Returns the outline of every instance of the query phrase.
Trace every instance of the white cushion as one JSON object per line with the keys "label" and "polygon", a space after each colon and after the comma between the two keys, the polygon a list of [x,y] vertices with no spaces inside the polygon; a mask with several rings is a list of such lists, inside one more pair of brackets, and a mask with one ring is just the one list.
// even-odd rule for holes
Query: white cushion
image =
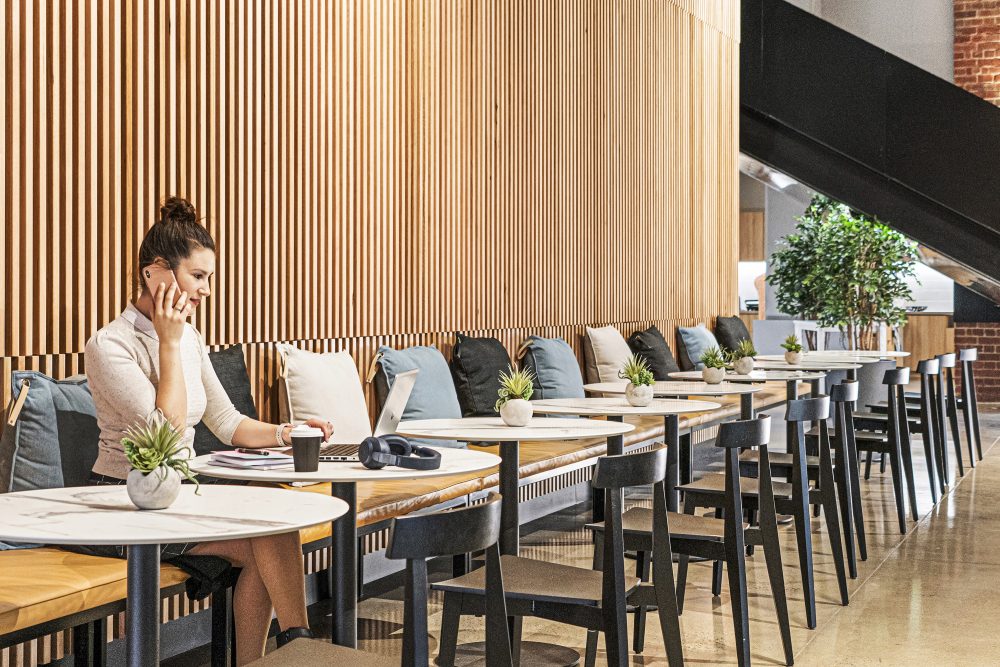
{"label": "white cushion", "polygon": [[365,438],[372,435],[372,429],[357,366],[348,352],[316,353],[300,349],[290,345],[279,345],[278,348],[283,357],[283,374],[287,396],[289,421],[300,422],[313,418],[332,421],[334,428],[334,435],[330,442],[343,443],[359,443]]}
{"label": "white cushion", "polygon": [[587,373],[589,382],[610,382],[619,380],[618,373],[624,365],[631,353],[628,343],[614,325],[598,328],[586,327],[588,356]]}

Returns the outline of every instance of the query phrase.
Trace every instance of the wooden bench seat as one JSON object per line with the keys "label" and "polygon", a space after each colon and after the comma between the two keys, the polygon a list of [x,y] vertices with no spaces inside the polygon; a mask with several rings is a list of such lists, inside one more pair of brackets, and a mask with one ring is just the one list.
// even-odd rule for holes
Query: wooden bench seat
{"label": "wooden bench seat", "polygon": [[[0,551],[0,637],[65,617],[69,617],[125,600],[127,567],[125,560],[82,555],[55,548],[45,548]],[[161,565],[161,589],[171,589],[184,583],[189,576],[175,566]],[[0,645],[6,646],[9,642],[2,640]]]}

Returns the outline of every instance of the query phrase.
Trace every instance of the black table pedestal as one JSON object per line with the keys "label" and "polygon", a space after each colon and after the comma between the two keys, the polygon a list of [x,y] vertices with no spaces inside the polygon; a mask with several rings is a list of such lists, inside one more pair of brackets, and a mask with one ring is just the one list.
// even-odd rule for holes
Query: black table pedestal
{"label": "black table pedestal", "polygon": [[160,547],[157,543],[150,545],[132,545],[127,547],[126,645],[127,663],[129,667],[153,667],[159,664],[160,614]]}
{"label": "black table pedestal", "polygon": [[331,637],[332,643],[355,649],[357,641],[357,521],[356,482],[331,482],[331,495],[344,501],[348,506],[348,512],[332,522],[331,547],[329,574],[330,579],[329,588],[331,595]]}

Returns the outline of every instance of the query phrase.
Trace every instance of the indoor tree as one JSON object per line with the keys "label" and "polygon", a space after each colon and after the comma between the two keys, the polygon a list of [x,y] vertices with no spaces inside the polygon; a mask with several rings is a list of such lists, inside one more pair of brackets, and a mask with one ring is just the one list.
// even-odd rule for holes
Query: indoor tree
{"label": "indoor tree", "polygon": [[783,312],[814,320],[822,327],[837,327],[844,331],[851,349],[873,349],[877,347],[877,331],[880,323],[895,327],[905,322],[905,309],[900,303],[913,297],[907,279],[913,276],[916,259],[916,246],[904,236],[871,217],[821,195],[815,195],[803,216],[797,218],[796,232],[786,237],[771,258],[771,273],[766,280],[775,287],[777,304]]}

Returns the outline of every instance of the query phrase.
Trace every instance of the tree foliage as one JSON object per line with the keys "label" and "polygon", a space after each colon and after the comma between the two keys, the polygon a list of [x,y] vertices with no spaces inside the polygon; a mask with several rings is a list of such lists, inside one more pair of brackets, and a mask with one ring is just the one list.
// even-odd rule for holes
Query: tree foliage
{"label": "tree foliage", "polygon": [[784,312],[817,321],[822,327],[838,327],[845,332],[852,347],[859,349],[873,349],[877,342],[877,326],[881,323],[896,327],[907,319],[901,301],[913,298],[906,278],[913,277],[916,258],[916,246],[904,236],[881,223],[876,219],[853,210],[841,203],[817,194],[803,216],[799,217],[795,233],[786,237],[771,258],[771,272],[767,279],[775,288],[778,307]]}

